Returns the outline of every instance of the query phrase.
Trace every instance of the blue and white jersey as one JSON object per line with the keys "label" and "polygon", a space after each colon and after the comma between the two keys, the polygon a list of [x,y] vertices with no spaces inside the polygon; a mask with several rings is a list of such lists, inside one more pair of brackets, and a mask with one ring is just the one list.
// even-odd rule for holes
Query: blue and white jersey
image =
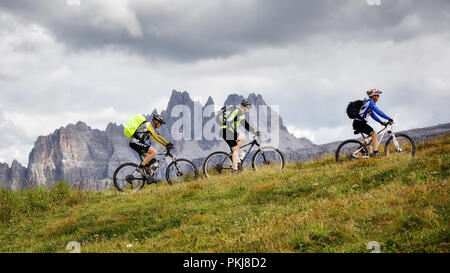
{"label": "blue and white jersey", "polygon": [[375,102],[371,99],[367,99],[369,100],[365,100],[363,105],[360,110],[359,115],[361,119],[367,121],[369,115],[376,121],[380,123],[381,123],[381,121],[377,115],[378,115],[385,119],[390,120],[391,118],[385,114],[377,107]]}

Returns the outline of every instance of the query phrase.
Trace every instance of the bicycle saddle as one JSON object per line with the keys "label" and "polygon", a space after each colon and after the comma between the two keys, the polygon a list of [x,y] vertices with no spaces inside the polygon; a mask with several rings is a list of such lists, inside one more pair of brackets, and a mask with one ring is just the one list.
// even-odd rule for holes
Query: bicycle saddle
{"label": "bicycle saddle", "polygon": [[354,133],[356,135],[360,134],[362,132],[355,130]]}

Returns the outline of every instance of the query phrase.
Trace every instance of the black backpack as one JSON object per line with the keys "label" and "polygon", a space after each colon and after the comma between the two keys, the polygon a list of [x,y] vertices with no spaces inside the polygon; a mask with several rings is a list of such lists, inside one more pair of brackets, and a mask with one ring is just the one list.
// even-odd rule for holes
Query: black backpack
{"label": "black backpack", "polygon": [[221,108],[221,110],[215,113],[215,119],[216,123],[220,126],[222,126],[226,124],[226,117],[230,114],[230,110],[234,110],[235,108],[235,106],[225,106]]}
{"label": "black backpack", "polygon": [[347,114],[350,119],[360,118],[359,114],[360,110],[364,103],[364,101],[362,100],[358,100],[356,101],[350,102],[347,107],[347,111],[346,109]]}

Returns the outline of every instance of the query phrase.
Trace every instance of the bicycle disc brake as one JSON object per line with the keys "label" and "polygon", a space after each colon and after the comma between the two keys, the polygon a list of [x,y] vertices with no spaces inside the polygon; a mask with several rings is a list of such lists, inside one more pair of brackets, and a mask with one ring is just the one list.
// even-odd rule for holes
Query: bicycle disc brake
{"label": "bicycle disc brake", "polygon": [[223,169],[222,165],[220,164],[216,164],[216,168],[214,168],[218,171],[217,172],[221,173]]}
{"label": "bicycle disc brake", "polygon": [[128,175],[125,177],[125,181],[126,181],[130,184],[132,185],[132,180],[133,182],[134,176],[132,175]]}

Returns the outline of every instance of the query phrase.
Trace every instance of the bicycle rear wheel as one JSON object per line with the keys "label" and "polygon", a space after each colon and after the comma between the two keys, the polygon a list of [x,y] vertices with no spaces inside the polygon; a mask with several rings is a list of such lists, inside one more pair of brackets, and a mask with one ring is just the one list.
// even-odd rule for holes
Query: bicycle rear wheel
{"label": "bicycle rear wheel", "polygon": [[179,159],[171,163],[170,163],[166,170],[166,178],[169,185],[177,184],[179,183],[192,181],[198,179],[198,171],[196,166],[190,161],[186,159]]}
{"label": "bicycle rear wheel", "polygon": [[346,160],[356,160],[360,158],[368,157],[370,155],[369,154],[366,148],[360,141],[351,139],[353,140],[347,140],[341,143],[338,147],[335,154],[336,162],[342,162]]}
{"label": "bicycle rear wheel", "polygon": [[116,189],[121,192],[135,192],[141,190],[145,185],[145,180],[141,173],[135,169],[139,166],[134,163],[124,163],[115,170],[113,177],[113,183]]}
{"label": "bicycle rear wheel", "polygon": [[283,155],[282,152],[275,148],[271,147],[263,147],[257,152],[256,152],[252,160],[252,166],[255,171],[260,171],[266,168],[273,168],[282,170],[283,169],[285,164],[285,160]]}
{"label": "bicycle rear wheel", "polygon": [[208,177],[216,175],[227,175],[231,174],[232,170],[232,160],[228,153],[222,152],[215,152],[211,154],[205,159],[205,160],[202,167],[204,175]]}
{"label": "bicycle rear wheel", "polygon": [[416,151],[416,147],[414,142],[408,135],[404,134],[396,134],[394,138],[394,135],[389,138],[385,145],[385,155],[387,156],[390,154],[408,154],[412,157],[414,156]]}

